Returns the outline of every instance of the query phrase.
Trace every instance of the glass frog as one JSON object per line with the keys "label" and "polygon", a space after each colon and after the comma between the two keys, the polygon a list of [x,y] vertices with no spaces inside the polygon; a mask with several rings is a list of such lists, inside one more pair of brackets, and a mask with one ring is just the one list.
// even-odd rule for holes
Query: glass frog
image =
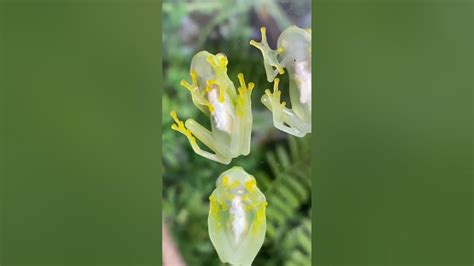
{"label": "glass frog", "polygon": [[[193,119],[188,119],[185,123],[180,121],[175,111],[170,113],[175,122],[172,126],[173,129],[185,135],[192,147],[195,153],[211,160],[224,164],[229,164],[233,158],[243,155],[248,155],[250,151],[250,144],[252,124],[251,94],[255,84],[251,82],[246,84],[242,73],[238,74],[238,79],[241,86],[236,90],[234,85],[227,75],[227,67],[228,61],[226,55],[222,53],[214,55],[206,51],[201,51],[196,54],[191,61],[190,72],[192,84],[182,80],[181,85],[190,91],[192,96],[192,100],[195,106],[210,118],[211,126],[211,132]],[[197,143],[196,139],[209,148],[213,153],[201,149]]]}
{"label": "glass frog", "polygon": [[254,177],[246,172],[240,167],[233,167],[220,175],[216,182],[216,188],[210,196],[210,208],[208,220],[208,228],[211,241],[215,248],[221,261],[235,265],[251,265],[262,245],[264,241],[266,230],[266,220],[265,211],[267,204],[265,197],[256,185],[256,181]]}
{"label": "glass frog", "polygon": [[[273,93],[267,89],[262,97],[261,101],[273,114],[273,122],[275,127],[287,133],[298,137],[302,137],[311,132],[311,29],[302,29],[296,26],[291,26],[281,33],[277,42],[277,49],[274,50],[269,47],[266,37],[266,28],[262,26],[261,31],[262,37],[261,42],[250,41],[250,44],[260,50],[263,56],[264,64],[268,82],[274,82]],[[284,68],[288,71],[289,77],[289,90],[291,105],[292,109],[287,108],[285,102],[280,102],[281,92],[278,88],[279,84],[279,79],[275,76],[285,74]]]}

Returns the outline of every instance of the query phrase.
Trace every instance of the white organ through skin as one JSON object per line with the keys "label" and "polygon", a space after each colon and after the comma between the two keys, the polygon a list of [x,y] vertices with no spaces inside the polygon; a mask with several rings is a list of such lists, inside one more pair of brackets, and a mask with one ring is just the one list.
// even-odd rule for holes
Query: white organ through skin
{"label": "white organ through skin", "polygon": [[[206,51],[200,51],[192,59],[190,68],[191,84],[185,80],[181,80],[180,85],[187,89],[191,94],[194,105],[210,119],[211,129],[206,128],[194,119],[188,119],[184,122],[180,120],[176,112],[172,110],[170,114],[174,122],[170,127],[186,137],[194,152],[203,157],[224,164],[229,164],[233,158],[250,153],[250,144],[253,120],[252,116],[251,97],[255,84],[251,82],[246,84],[243,73],[238,73],[239,86],[237,90],[227,74],[227,57],[220,53],[214,55]],[[203,149],[204,145],[208,149]]]}
{"label": "white organ through skin", "polygon": [[244,209],[242,205],[241,197],[240,196],[236,196],[232,201],[230,210],[232,229],[232,231],[235,243],[238,244],[240,241],[240,239],[243,234],[246,230],[247,224],[246,217]]}
{"label": "white organ through skin", "polygon": [[230,115],[229,105],[228,103],[229,99],[224,98],[224,102],[219,102],[219,95],[218,90],[219,89],[215,88],[208,92],[208,99],[210,103],[215,107],[215,111],[211,114],[215,122],[216,127],[220,130],[228,133],[232,133],[232,119]]}
{"label": "white organ through skin", "polygon": [[300,102],[309,106],[310,111],[311,109],[311,73],[308,67],[309,63],[308,61],[300,61],[302,62],[297,62],[295,65],[295,78],[300,84]]}

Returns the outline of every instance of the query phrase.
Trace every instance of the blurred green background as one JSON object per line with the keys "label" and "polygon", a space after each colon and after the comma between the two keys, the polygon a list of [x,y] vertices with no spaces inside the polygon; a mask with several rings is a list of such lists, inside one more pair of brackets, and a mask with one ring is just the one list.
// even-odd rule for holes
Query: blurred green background
{"label": "blurred green background", "polygon": [[[247,1],[224,0],[220,1],[170,1],[163,1],[163,57],[164,91],[162,96],[163,110],[163,133],[162,137],[164,174],[163,179],[163,220],[179,251],[188,265],[222,265],[209,239],[207,220],[209,209],[209,196],[215,188],[215,181],[222,172],[235,165],[241,166],[248,172],[254,175],[269,204],[267,211],[267,238],[253,265],[311,265],[311,171],[310,134],[303,139],[292,138],[273,127],[271,112],[266,109],[260,101],[265,89],[272,88],[272,84],[267,82],[260,51],[248,44],[251,39],[260,40],[260,26],[266,26],[270,45],[275,48],[278,35],[291,24],[306,28],[311,26],[311,1]],[[190,80],[189,69],[192,57],[200,50],[206,50],[212,53],[224,52],[228,58],[228,74],[234,84],[238,84],[237,73],[243,72],[247,81],[256,83],[252,98],[254,123],[250,155],[235,159],[227,166],[200,157],[193,152],[186,138],[170,128],[172,122],[169,112],[175,109],[181,119],[194,118],[210,129],[210,120],[193,105],[189,91],[179,85],[181,79]],[[288,86],[288,78],[285,74],[282,87]],[[288,89],[282,89],[284,95],[288,97]]]}
{"label": "blurred green background", "polygon": [[2,1],[0,17],[3,23],[1,45],[2,59],[1,144],[0,149],[2,165],[0,182],[1,214],[1,265],[27,264],[60,265],[114,265],[161,264],[160,154],[161,113],[159,92],[160,56],[160,4],[147,1],[110,2],[98,1]]}

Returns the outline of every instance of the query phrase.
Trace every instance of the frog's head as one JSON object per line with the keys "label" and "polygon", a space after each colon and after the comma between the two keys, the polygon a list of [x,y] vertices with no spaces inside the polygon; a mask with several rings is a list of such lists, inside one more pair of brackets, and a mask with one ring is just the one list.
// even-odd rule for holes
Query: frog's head
{"label": "frog's head", "polygon": [[227,66],[228,62],[227,57],[224,53],[219,53],[215,55],[210,54],[207,58],[207,62],[210,64],[214,71],[216,75],[225,74],[226,74],[227,70]]}
{"label": "frog's head", "polygon": [[218,178],[216,182],[216,186],[233,193],[241,194],[250,192],[254,189],[256,185],[256,181],[254,177],[245,172],[241,167],[236,166],[221,174],[219,178]]}
{"label": "frog's head", "polygon": [[278,40],[278,47],[283,48],[284,52],[280,56],[282,57],[282,61],[288,62],[290,64],[293,62],[299,62],[306,61],[310,60],[311,56],[311,31],[300,28],[296,26],[292,26],[287,29],[283,31]]}
{"label": "frog's head", "polygon": [[199,51],[193,58],[191,62],[190,73],[191,75],[195,75],[196,77],[198,87],[202,90],[206,88],[208,80],[212,80],[216,79],[216,75],[222,74],[222,73],[226,74],[227,70],[227,65],[228,61],[226,55],[222,53],[219,53],[215,55],[210,53],[206,51]]}

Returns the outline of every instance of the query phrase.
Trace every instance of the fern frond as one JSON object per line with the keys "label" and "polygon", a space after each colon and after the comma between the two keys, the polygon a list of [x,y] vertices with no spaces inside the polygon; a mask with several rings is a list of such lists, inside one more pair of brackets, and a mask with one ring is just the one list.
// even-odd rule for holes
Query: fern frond
{"label": "fern frond", "polygon": [[291,230],[287,233],[283,244],[286,248],[286,255],[288,259],[286,261],[285,266],[297,265],[301,266],[306,265],[311,265],[311,222],[309,218],[305,218],[300,225]]}
{"label": "fern frond", "polygon": [[270,240],[279,239],[286,230],[293,224],[299,214],[300,207],[304,205],[309,205],[310,201],[311,182],[310,175],[310,157],[308,157],[308,146],[304,140],[294,138],[290,137],[287,145],[277,145],[274,150],[266,154],[267,164],[271,171],[273,177],[270,182],[268,175],[258,180],[266,184],[262,187],[269,203],[267,210],[267,235]]}

